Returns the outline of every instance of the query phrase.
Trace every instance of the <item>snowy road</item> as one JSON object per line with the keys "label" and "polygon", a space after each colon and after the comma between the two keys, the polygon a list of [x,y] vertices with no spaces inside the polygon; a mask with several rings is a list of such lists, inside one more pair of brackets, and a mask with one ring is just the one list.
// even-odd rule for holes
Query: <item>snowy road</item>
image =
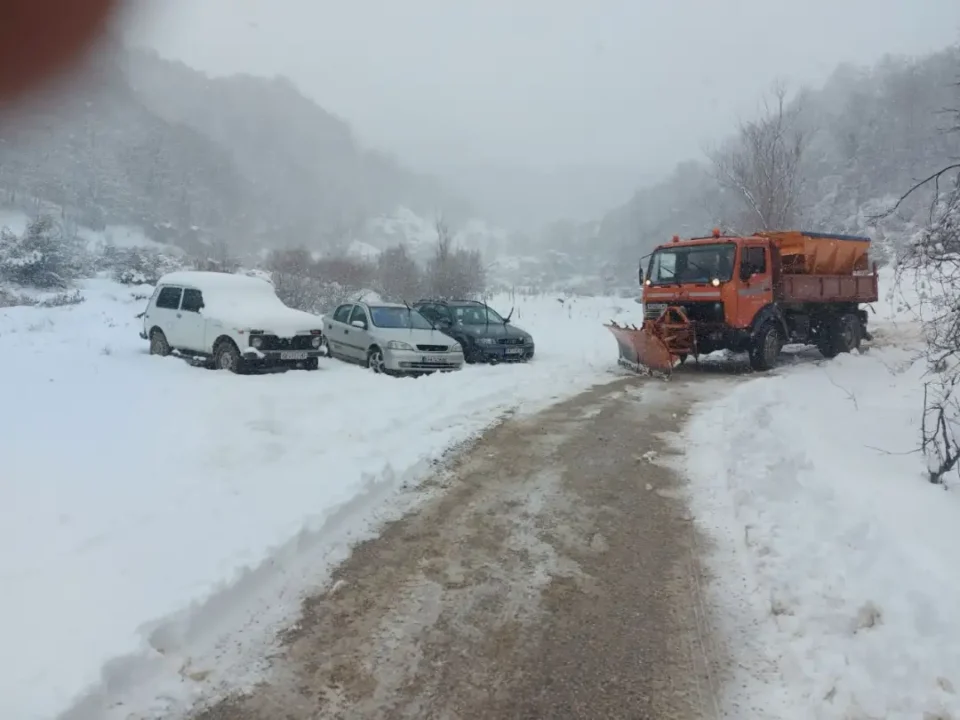
{"label": "snowy road", "polygon": [[[241,377],[191,367],[179,359],[150,357],[134,320],[152,289],[124,287],[102,279],[82,284],[83,304],[56,308],[0,308],[0,363],[5,377],[0,418],[0,455],[3,459],[0,520],[0,717],[20,720],[77,719],[127,718],[133,708],[162,714],[187,703],[213,683],[248,681],[231,661],[241,631],[246,651],[259,640],[272,643],[271,628],[296,613],[301,595],[317,587],[357,540],[373,535],[380,521],[403,513],[418,498],[407,492],[452,448],[479,435],[505,413],[528,413],[615,378],[616,345],[601,323],[611,318],[635,319],[640,307],[630,300],[545,296],[501,298],[495,303],[537,339],[537,358],[527,366],[467,367],[462,372],[413,380],[376,376],[361,368],[326,359],[320,371]],[[193,670],[212,658],[216,658],[214,673]]]}
{"label": "snowy road", "polygon": [[692,392],[706,377],[687,374],[664,391],[664,384],[633,379],[598,388],[531,417],[511,419],[491,431],[428,483],[446,490],[419,511],[389,525],[380,537],[362,544],[336,572],[332,589],[306,600],[301,623],[289,629],[265,685],[244,696],[235,696],[193,716],[198,720],[304,720],[315,718],[673,718],[690,720],[714,716],[718,658],[709,620],[704,615],[696,540],[675,473],[651,462],[666,450],[657,432],[677,431]]}

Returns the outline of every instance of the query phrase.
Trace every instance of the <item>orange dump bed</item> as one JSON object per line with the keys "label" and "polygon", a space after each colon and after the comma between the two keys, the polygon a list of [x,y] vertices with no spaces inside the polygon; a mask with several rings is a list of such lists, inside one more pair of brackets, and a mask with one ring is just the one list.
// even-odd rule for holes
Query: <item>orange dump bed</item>
{"label": "orange dump bed", "polygon": [[768,239],[777,246],[781,254],[782,270],[784,274],[823,275],[851,275],[855,272],[868,271],[870,239],[865,237],[835,234],[826,234],[798,231],[771,231],[756,233]]}

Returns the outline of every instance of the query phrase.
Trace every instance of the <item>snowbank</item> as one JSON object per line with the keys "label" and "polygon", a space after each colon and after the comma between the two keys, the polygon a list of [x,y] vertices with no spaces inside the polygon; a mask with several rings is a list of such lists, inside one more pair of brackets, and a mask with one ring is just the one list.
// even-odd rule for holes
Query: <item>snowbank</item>
{"label": "snowbank", "polygon": [[[414,380],[376,376],[363,369],[324,358],[321,371],[243,377],[193,368],[177,358],[149,357],[136,320],[152,287],[128,288],[105,281],[88,281],[83,304],[58,309],[14,308],[0,310],[0,346],[5,374],[0,449],[4,467],[0,495],[0,718],[49,718],[73,704],[71,719],[127,717],[141,705],[163,713],[213,683],[243,681],[210,657],[234,652],[237,627],[267,637],[271,626],[296,611],[300,594],[325,579],[323,561],[334,562],[399,499],[398,490],[422,476],[450,447],[471,437],[509,411],[530,411],[615,376],[616,343],[600,323],[612,318],[637,322],[640,308],[632,302],[598,299],[517,298],[516,322],[535,335],[538,357],[529,365],[466,368],[463,372]],[[492,304],[506,312],[511,303],[503,297]],[[262,594],[270,595],[269,604],[255,605]]]}
{"label": "snowbank", "polygon": [[896,324],[882,323],[877,334],[880,347],[827,362],[799,365],[737,384],[728,395],[699,407],[685,433],[694,514],[715,547],[709,562],[717,578],[711,593],[738,669],[728,687],[728,702],[732,717],[792,719],[903,718],[960,718],[960,575],[956,570],[960,535],[960,494],[927,483],[924,458],[917,452],[924,368],[914,361],[916,332],[898,302]]}

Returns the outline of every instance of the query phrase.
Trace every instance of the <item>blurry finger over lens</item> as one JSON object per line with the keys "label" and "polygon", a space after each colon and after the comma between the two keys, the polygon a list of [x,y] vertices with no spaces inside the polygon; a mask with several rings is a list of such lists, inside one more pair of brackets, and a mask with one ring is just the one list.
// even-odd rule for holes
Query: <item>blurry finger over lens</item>
{"label": "blurry finger over lens", "polygon": [[85,50],[96,40],[118,0],[0,0],[0,100],[6,101],[38,85],[70,67],[81,59]]}

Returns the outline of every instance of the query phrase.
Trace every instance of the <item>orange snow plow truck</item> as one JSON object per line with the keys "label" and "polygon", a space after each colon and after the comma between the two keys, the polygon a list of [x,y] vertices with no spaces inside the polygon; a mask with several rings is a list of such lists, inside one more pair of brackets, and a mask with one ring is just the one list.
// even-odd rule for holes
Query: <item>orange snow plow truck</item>
{"label": "orange snow plow truck", "polygon": [[861,339],[871,339],[867,330],[867,312],[859,305],[878,301],[878,280],[876,264],[868,268],[870,239],[866,237],[798,231],[769,231],[746,237],[729,237],[715,229],[710,237],[683,240],[675,236],[671,242],[657,247],[650,256],[645,278],[641,260],[639,275],[642,291],[644,321],[641,327],[606,324],[618,341],[621,364],[636,370],[671,371],[676,363],[720,350],[749,353],[751,367],[759,371],[773,368],[784,343],[814,344],[827,359],[859,347]]}

